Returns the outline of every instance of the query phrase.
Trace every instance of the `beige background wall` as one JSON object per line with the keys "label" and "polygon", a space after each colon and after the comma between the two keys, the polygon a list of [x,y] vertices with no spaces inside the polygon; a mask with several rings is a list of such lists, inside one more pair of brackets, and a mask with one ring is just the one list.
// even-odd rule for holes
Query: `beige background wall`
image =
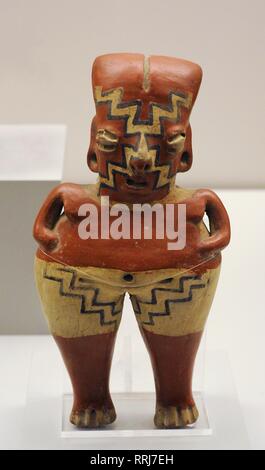
{"label": "beige background wall", "polygon": [[1,62],[0,85],[0,123],[67,123],[68,135],[65,178],[85,182],[89,175],[85,166],[89,123],[93,114],[93,106],[90,82],[90,70],[94,56],[111,51],[134,51],[183,57],[200,63],[205,71],[202,89],[192,117],[195,155],[194,167],[190,174],[182,176],[181,183],[195,186],[248,187],[264,187],[265,173],[264,142],[264,22],[265,0],[44,0],[0,0],[0,58]]}

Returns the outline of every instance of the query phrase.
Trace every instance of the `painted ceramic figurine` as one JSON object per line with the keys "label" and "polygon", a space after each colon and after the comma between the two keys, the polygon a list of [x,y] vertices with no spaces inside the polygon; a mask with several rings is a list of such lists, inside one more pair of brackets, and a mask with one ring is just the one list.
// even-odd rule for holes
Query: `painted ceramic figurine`
{"label": "painted ceramic figurine", "polygon": [[[94,185],[62,184],[54,189],[44,203],[37,217],[34,228],[34,236],[39,244],[35,266],[37,283],[44,311],[51,332],[60,350],[73,384],[74,400],[70,421],[78,427],[96,428],[112,423],[116,415],[109,389],[109,377],[115,340],[121,317],[125,292],[129,293],[138,324],[151,358],[155,378],[156,398],[155,425],[160,428],[178,428],[193,424],[199,416],[192,394],[192,373],[195,359],[217,284],[221,261],[220,251],[229,244],[230,234],[229,220],[225,209],[218,197],[208,189],[190,190],[175,186],[176,173],[188,171],[192,164],[192,144],[189,118],[201,83],[202,71],[197,64],[175,58],[122,53],[100,56],[95,60],[92,76],[96,113],[91,126],[91,138],[87,159],[89,169],[99,174],[98,183]],[[136,204],[148,203],[151,208],[158,203],[164,208],[169,204],[177,215],[180,206],[186,207],[186,240],[182,249],[168,250],[168,244],[171,239],[167,233],[162,237],[155,236],[158,221],[154,220],[151,237],[145,237],[144,226],[134,238],[133,218],[128,220],[126,236],[118,238],[102,230],[102,196],[107,197],[111,209],[117,202],[126,206],[128,217]],[[80,237],[80,225],[88,217],[84,208],[89,204],[98,210],[98,225],[89,237]],[[117,209],[115,214],[110,213],[109,223],[118,223],[120,214]],[[203,221],[205,213],[209,219],[209,231]]]}

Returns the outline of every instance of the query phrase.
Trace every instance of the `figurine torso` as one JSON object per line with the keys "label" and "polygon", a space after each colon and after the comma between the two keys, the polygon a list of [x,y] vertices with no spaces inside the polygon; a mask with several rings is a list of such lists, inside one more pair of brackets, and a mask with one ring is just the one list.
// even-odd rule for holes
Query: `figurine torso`
{"label": "figurine torso", "polygon": [[[101,210],[100,199],[97,195],[96,185],[81,186],[77,185],[63,185],[65,189],[65,197],[69,199],[70,215],[63,212],[53,230],[57,234],[59,242],[56,249],[48,253],[38,250],[38,257],[51,261],[57,261],[72,266],[92,266],[119,269],[126,271],[139,271],[170,268],[189,268],[198,265],[203,266],[203,270],[212,265],[220,262],[220,256],[213,261],[203,260],[199,255],[197,246],[200,241],[209,237],[209,233],[203,221],[204,207],[200,202],[200,198],[196,195],[196,191],[180,188],[173,188],[167,197],[158,202],[162,204],[175,204],[175,229],[177,230],[178,214],[178,204],[186,204],[187,210],[186,236],[187,240],[185,249],[179,250],[168,250],[168,242],[172,241],[166,236],[162,239],[156,239],[156,220],[154,216],[152,227],[152,239],[144,239],[143,229],[141,239],[134,240],[132,235],[133,227],[132,211],[128,222],[130,226],[130,239],[122,239],[116,240],[112,238],[106,239],[99,238],[95,239],[81,240],[77,228],[83,218],[78,217],[78,211],[81,204],[93,203],[98,209],[99,218],[98,233],[101,234],[101,223],[100,218]],[[117,218],[110,217],[110,224]],[[66,202],[66,213],[68,207]],[[142,219],[142,229],[144,223]]]}

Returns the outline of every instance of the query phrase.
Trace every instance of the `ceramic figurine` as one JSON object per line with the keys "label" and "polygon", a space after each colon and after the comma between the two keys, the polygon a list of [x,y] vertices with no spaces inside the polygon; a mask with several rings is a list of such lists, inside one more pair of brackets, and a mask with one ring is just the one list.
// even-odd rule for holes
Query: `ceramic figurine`
{"label": "ceramic figurine", "polygon": [[[199,66],[188,61],[169,57],[124,53],[99,56],[93,64],[92,79],[96,113],[91,126],[91,138],[87,158],[88,167],[99,175],[97,185],[61,184],[53,190],[44,203],[36,219],[33,234],[39,245],[35,263],[36,279],[44,312],[51,332],[60,350],[72,382],[74,399],[70,421],[78,427],[97,428],[112,423],[116,416],[109,389],[109,378],[115,340],[121,318],[125,293],[129,293],[137,321],[152,362],[156,391],[155,425],[159,428],[178,428],[194,424],[199,417],[192,393],[192,378],[194,362],[217,285],[221,262],[221,250],[228,245],[230,237],[229,221],[225,208],[215,193],[207,189],[184,189],[175,185],[176,173],[189,171],[192,164],[192,140],[189,119],[202,80],[202,72]],[[152,209],[170,206],[176,232],[179,228],[179,209],[185,207],[185,244],[177,249],[168,249],[173,237],[165,231],[164,236],[156,237],[157,222],[154,211],[151,215],[151,236],[145,236],[146,224],[135,234],[144,215],[138,207],[145,203]],[[135,229],[132,214],[135,204],[141,216]],[[99,215],[92,228],[91,205]],[[112,234],[103,219],[103,213],[108,215]],[[202,219],[206,213],[209,220],[209,230]],[[115,235],[114,227],[119,227],[121,237]],[[80,235],[86,224],[87,237]],[[128,222],[121,224],[121,213]]]}

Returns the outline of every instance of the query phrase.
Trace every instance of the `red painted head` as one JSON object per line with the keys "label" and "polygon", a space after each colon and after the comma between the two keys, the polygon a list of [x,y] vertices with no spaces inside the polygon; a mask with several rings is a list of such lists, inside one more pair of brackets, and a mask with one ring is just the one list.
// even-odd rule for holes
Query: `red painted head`
{"label": "red painted head", "polygon": [[96,108],[96,115],[92,122],[90,147],[88,153],[88,164],[91,170],[99,173],[100,194],[110,196],[113,200],[125,202],[147,202],[161,199],[166,196],[175,181],[176,173],[188,171],[192,164],[191,129],[189,123],[189,117],[199,89],[202,77],[202,71],[198,65],[181,59],[159,56],[146,57],[140,54],[127,54],[123,53],[100,56],[94,62],[92,75],[93,89]]}

